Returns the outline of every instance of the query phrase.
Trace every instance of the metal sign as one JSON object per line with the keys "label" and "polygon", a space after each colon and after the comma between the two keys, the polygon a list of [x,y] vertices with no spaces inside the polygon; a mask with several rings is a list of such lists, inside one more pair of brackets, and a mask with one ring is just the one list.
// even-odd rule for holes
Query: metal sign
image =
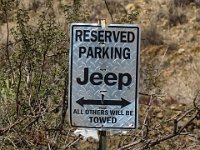
{"label": "metal sign", "polygon": [[103,128],[109,128],[124,129],[137,128],[138,112],[138,78],[139,56],[140,30],[137,25],[126,25],[112,24],[104,28],[97,24],[72,24],[71,27],[70,69],[69,74],[69,112],[70,122],[73,127]]}

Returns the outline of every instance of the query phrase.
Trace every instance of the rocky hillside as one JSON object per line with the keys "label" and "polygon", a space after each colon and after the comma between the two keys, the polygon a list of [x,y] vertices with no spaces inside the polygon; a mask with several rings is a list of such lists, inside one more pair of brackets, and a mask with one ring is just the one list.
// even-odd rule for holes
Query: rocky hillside
{"label": "rocky hillside", "polygon": [[159,149],[199,149],[200,138],[199,135],[200,123],[199,119],[200,95],[200,60],[200,0],[194,0],[79,0],[0,0],[0,117],[0,150],[15,149],[83,149],[97,149],[98,142],[91,138],[85,139],[81,136],[74,135],[75,128],[71,128],[68,121],[67,108],[68,77],[69,31],[70,24],[74,22],[96,23],[98,19],[106,19],[107,24],[115,23],[120,24],[139,24],[141,28],[140,75],[140,86],[139,129],[127,131],[126,134],[119,134],[113,135],[108,131],[108,149]]}

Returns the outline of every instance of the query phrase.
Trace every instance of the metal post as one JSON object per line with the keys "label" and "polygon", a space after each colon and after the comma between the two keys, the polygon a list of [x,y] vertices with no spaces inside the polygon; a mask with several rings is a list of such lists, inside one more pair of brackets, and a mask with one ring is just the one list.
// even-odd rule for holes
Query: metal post
{"label": "metal post", "polygon": [[[106,150],[106,130],[102,130],[104,129],[98,131],[99,135],[99,145],[98,150]],[[106,20],[104,19],[99,19],[98,22],[98,24],[100,24],[102,28],[105,28],[106,24]],[[102,103],[104,103],[104,93],[100,93],[102,94]]]}
{"label": "metal post", "polygon": [[[101,129],[103,130],[99,130],[99,150],[106,150],[106,130],[105,130]],[[100,93],[102,94],[102,104],[104,101],[104,93]]]}
{"label": "metal post", "polygon": [[106,150],[106,130],[101,130],[103,131],[99,131],[99,149],[97,150]]}

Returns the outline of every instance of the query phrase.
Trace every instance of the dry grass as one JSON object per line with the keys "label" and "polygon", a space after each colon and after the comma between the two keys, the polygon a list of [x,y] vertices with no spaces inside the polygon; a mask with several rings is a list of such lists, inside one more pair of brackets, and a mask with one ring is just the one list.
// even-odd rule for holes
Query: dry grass
{"label": "dry grass", "polygon": [[179,24],[182,24],[187,22],[187,18],[184,11],[183,5],[186,5],[186,2],[179,1],[177,2],[172,0],[172,1],[169,2],[168,7],[168,17],[169,25],[172,26],[170,27],[175,26]]}

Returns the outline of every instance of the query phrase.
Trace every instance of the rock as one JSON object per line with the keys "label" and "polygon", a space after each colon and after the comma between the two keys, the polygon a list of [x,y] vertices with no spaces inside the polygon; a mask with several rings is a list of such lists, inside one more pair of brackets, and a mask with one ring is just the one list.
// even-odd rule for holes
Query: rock
{"label": "rock", "polygon": [[183,53],[185,50],[186,49],[180,48],[178,51],[179,54]]}
{"label": "rock", "polygon": [[193,133],[194,131],[194,134],[200,135],[200,130],[198,129],[194,129]]}
{"label": "rock", "polygon": [[128,13],[130,13],[134,10],[136,9],[134,4],[130,3],[131,4],[126,5],[125,9],[126,9]]}
{"label": "rock", "polygon": [[170,105],[170,109],[176,111],[180,111],[176,105],[172,105],[171,107]]}
{"label": "rock", "polygon": [[164,115],[163,114],[162,112],[159,113],[155,116],[159,119],[162,119]]}
{"label": "rock", "polygon": [[200,128],[200,120],[194,120],[194,124],[198,127]]}
{"label": "rock", "polygon": [[158,107],[155,107],[154,112],[156,113],[160,113],[161,111],[162,110]]}

